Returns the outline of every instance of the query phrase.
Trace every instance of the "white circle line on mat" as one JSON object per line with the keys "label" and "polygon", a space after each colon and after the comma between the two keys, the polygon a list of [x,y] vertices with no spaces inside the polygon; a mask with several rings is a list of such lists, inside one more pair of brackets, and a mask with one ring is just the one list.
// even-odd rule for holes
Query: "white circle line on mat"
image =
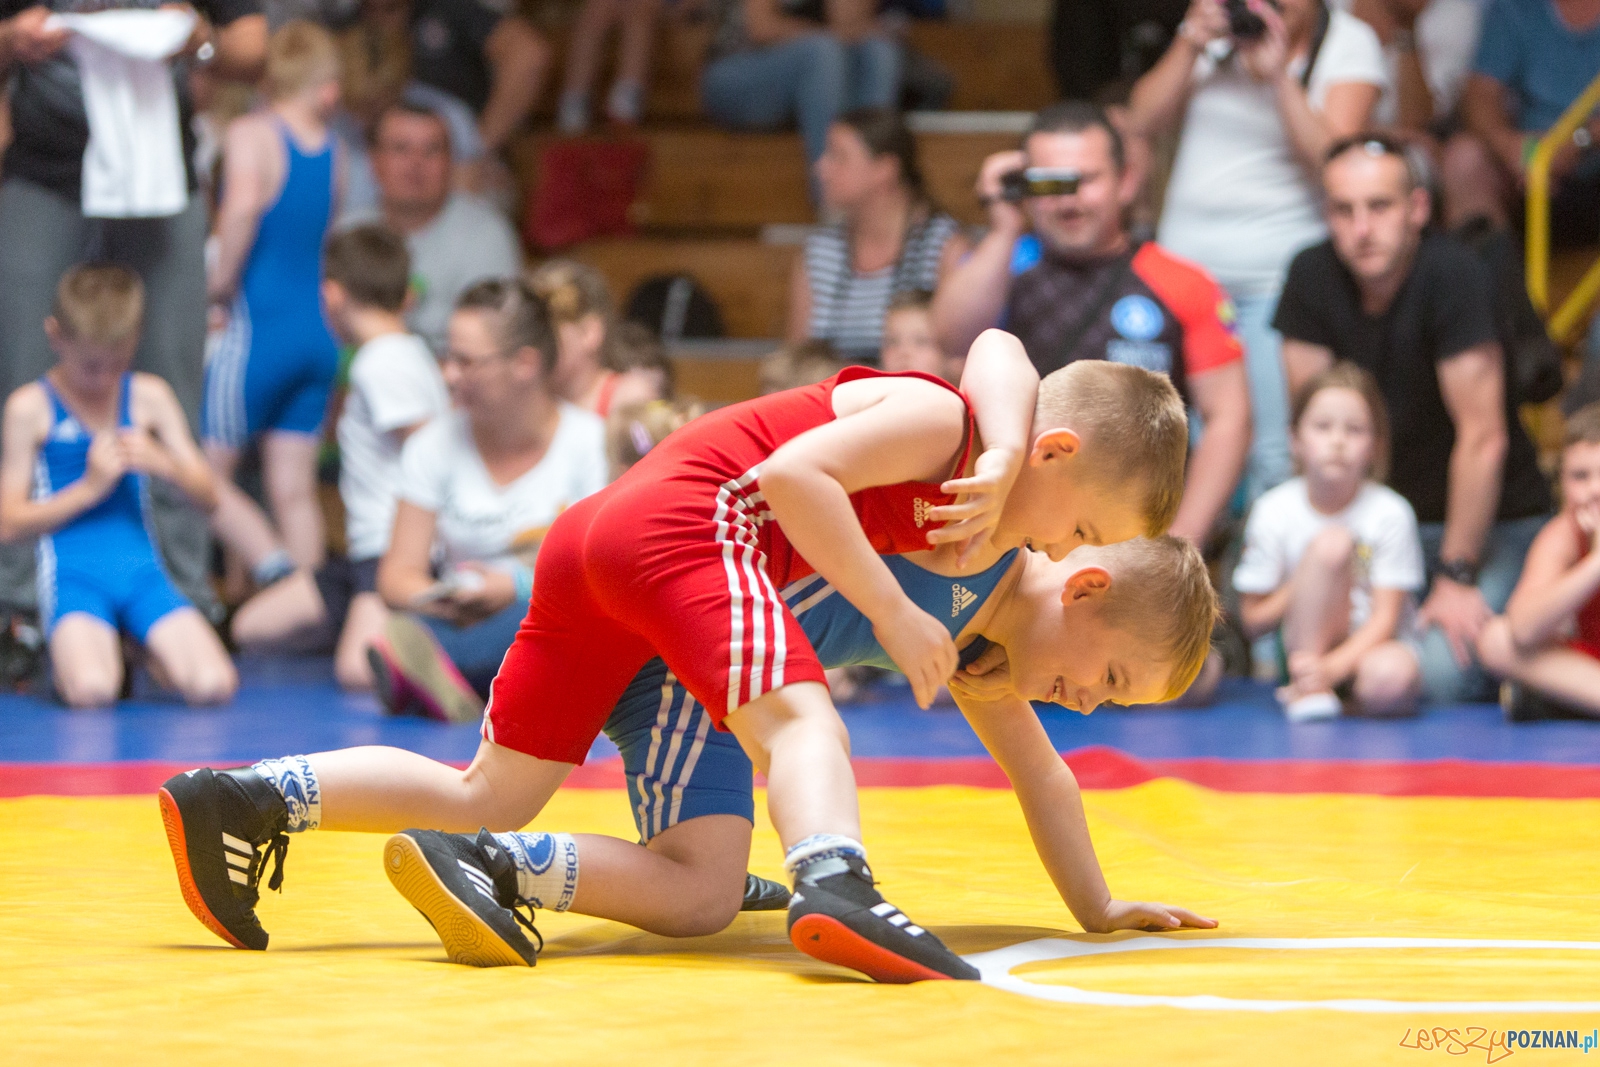
{"label": "white circle line on mat", "polygon": [[1139,937],[1121,941],[1092,943],[1056,938],[1039,939],[963,958],[979,969],[984,985],[1025,996],[1062,1003],[1112,1007],[1164,1007],[1202,1011],[1277,1012],[1299,1010],[1326,1010],[1357,1013],[1392,1014],[1426,1012],[1449,1013],[1600,1013],[1600,1002],[1554,1001],[1427,1001],[1368,999],[1291,1000],[1233,998],[1210,995],[1168,996],[1099,991],[1031,982],[1010,972],[1027,963],[1131,952],[1194,949],[1225,949],[1307,951],[1353,949],[1427,949],[1600,951],[1600,942],[1382,937],[1309,938],[1189,938]]}

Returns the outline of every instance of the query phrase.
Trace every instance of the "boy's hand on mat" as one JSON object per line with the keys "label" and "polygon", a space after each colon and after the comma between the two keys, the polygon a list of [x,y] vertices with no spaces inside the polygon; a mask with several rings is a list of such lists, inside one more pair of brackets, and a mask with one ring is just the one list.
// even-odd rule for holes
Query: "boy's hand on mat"
{"label": "boy's hand on mat", "polygon": [[127,458],[116,433],[101,433],[94,436],[88,450],[85,472],[82,481],[98,497],[102,497],[111,491],[128,469]]}
{"label": "boy's hand on mat", "polygon": [[988,542],[1000,519],[1005,501],[1021,469],[1023,457],[1010,448],[990,448],[979,456],[970,477],[945,481],[940,491],[959,497],[956,503],[930,509],[929,518],[947,524],[928,533],[928,541],[932,544],[958,542],[957,565],[964,565],[970,556]]}
{"label": "boy's hand on mat", "polygon": [[971,664],[955,673],[948,682],[953,693],[980,702],[994,701],[1003,697],[1016,695],[1009,667],[1009,662],[1004,646],[992,643]]}
{"label": "boy's hand on mat", "polygon": [[1211,929],[1218,926],[1218,922],[1180,907],[1151,902],[1132,902],[1113,899],[1106,906],[1103,926],[1095,932],[1107,932],[1124,929],[1154,931],[1168,931],[1186,927],[1204,929]]}
{"label": "boy's hand on mat", "polygon": [[907,600],[904,606],[894,617],[874,625],[874,633],[881,646],[909,681],[917,704],[924,710],[931,706],[940,688],[955,672],[959,662],[959,657],[952,639],[943,624]]}

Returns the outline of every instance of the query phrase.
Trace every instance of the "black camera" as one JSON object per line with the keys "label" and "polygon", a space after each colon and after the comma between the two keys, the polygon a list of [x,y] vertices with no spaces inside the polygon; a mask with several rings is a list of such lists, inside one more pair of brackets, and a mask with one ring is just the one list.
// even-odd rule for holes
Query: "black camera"
{"label": "black camera", "polygon": [[[1260,15],[1250,9],[1246,0],[1224,0],[1224,10],[1228,18],[1230,35],[1237,41],[1254,41],[1264,36],[1267,28],[1265,22]],[[1275,10],[1281,10],[1281,6],[1274,0],[1267,0]]]}
{"label": "black camera", "polygon": [[1076,194],[1081,182],[1081,173],[1074,169],[1064,168],[1029,167],[1025,169],[1009,172],[1001,176],[1002,199],[1015,203],[1030,198],[1037,197]]}

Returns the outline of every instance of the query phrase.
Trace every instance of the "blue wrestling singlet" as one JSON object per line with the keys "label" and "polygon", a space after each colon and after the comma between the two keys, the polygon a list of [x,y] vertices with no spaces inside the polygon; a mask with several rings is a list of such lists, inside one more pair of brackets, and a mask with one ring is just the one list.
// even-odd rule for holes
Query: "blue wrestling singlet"
{"label": "blue wrestling singlet", "polygon": [[276,201],[262,216],[226,326],[208,355],[202,421],[204,439],[239,448],[261,432],[280,431],[313,434],[320,432],[338,365],[338,347],[327,326],[321,303],[322,256],[325,237],[332,223],[335,183],[335,138],[329,133],[320,152],[305,154],[280,120],[279,129],[287,160],[284,185]]}
{"label": "blue wrestling singlet", "polygon": [[[647,663],[633,679],[608,720],[605,731],[622,753],[633,812],[643,841],[684,820],[712,814],[732,814],[753,820],[753,766],[732,734],[714,729],[708,714],[658,658]],[[817,573],[786,586],[782,594],[825,668],[868,665],[898,670],[875,638],[871,622]],[[994,592],[1019,551],[1014,549],[982,573],[960,578],[938,575],[897,556],[882,557],[910,600],[946,624],[954,638]]]}
{"label": "blue wrestling singlet", "polygon": [[[163,564],[148,520],[147,477],[132,472],[125,474],[107,496],[62,527],[39,538],[36,549],[39,611],[47,636],[67,613],[84,612],[144,642],[152,626],[174,610],[189,606],[189,601],[177,590]],[[83,477],[93,433],[69,410],[47,378],[38,379],[50,400],[53,412],[51,428],[36,460],[32,499],[46,498]],[[117,423],[119,430],[133,427],[130,413],[132,374],[121,376]]]}

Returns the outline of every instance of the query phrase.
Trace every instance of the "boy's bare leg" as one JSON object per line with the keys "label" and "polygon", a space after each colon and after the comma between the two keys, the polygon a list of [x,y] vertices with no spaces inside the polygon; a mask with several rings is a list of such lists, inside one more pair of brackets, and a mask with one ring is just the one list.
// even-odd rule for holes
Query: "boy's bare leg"
{"label": "boy's bare leg", "polygon": [[83,612],[71,612],[58,619],[48,642],[56,691],[64,703],[75,708],[98,708],[114,705],[120,694],[124,669],[118,632],[100,619]]}
{"label": "boy's bare leg", "polygon": [[340,686],[350,691],[366,691],[372,689],[374,683],[367,652],[370,646],[381,637],[390,610],[377,593],[359,593],[352,600],[335,649],[334,660],[335,677]]}
{"label": "boy's bare leg", "polygon": [[735,815],[707,815],[682,822],[660,833],[644,846],[616,838],[589,834],[574,834],[583,870],[569,911],[621,922],[664,936],[703,936],[723,930],[740,911],[745,885],[752,830],[750,821]]}
{"label": "boy's bare leg", "polygon": [[1362,713],[1373,716],[1406,715],[1413,711],[1420,696],[1421,686],[1420,666],[1416,653],[1402,642],[1391,640],[1378,645],[1361,658],[1354,677],[1353,694]]}
{"label": "boy's bare leg", "polygon": [[759,770],[768,777],[768,812],[786,850],[813,834],[835,834],[859,840],[860,830],[856,785],[849,759],[849,736],[825,686],[814,681],[783,686],[737,709],[724,721]]}
{"label": "boy's bare leg", "polygon": [[192,705],[220,704],[231,700],[238,687],[238,676],[231,659],[209,623],[193,607],[184,607],[169,613],[154,624],[147,634],[146,646],[161,674]]}
{"label": "boy's bare leg", "polygon": [[285,548],[298,568],[313,569],[324,561],[326,549],[325,526],[316,488],[317,455],[321,445],[320,437],[309,434],[286,432],[269,432],[262,437],[262,469],[264,488]]}
{"label": "boy's bare leg", "polygon": [[212,529],[227,548],[242,558],[247,568],[252,569],[280,549],[278,537],[266,515],[257,504],[236,485],[233,479],[238,463],[238,449],[214,442],[206,442],[204,449],[208,462],[216,474],[218,505],[211,517]]}
{"label": "boy's bare leg", "polygon": [[298,633],[319,625],[327,619],[326,609],[311,573],[306,570],[297,572],[261,590],[239,607],[232,620],[231,629],[232,640],[241,648],[270,647],[288,641]]}
{"label": "boy's bare leg", "polygon": [[1353,565],[1355,550],[1354,540],[1347,530],[1337,527],[1329,527],[1317,535],[1307,548],[1292,578],[1294,591],[1283,622],[1284,641],[1288,652],[1325,653],[1342,641],[1348,632]]}
{"label": "boy's bare leg", "polygon": [[1491,621],[1480,638],[1478,648],[1483,665],[1494,674],[1513,679],[1566,704],[1600,715],[1600,661],[1575,650],[1559,646],[1548,646],[1528,653],[1516,649],[1505,617],[1499,617]]}

